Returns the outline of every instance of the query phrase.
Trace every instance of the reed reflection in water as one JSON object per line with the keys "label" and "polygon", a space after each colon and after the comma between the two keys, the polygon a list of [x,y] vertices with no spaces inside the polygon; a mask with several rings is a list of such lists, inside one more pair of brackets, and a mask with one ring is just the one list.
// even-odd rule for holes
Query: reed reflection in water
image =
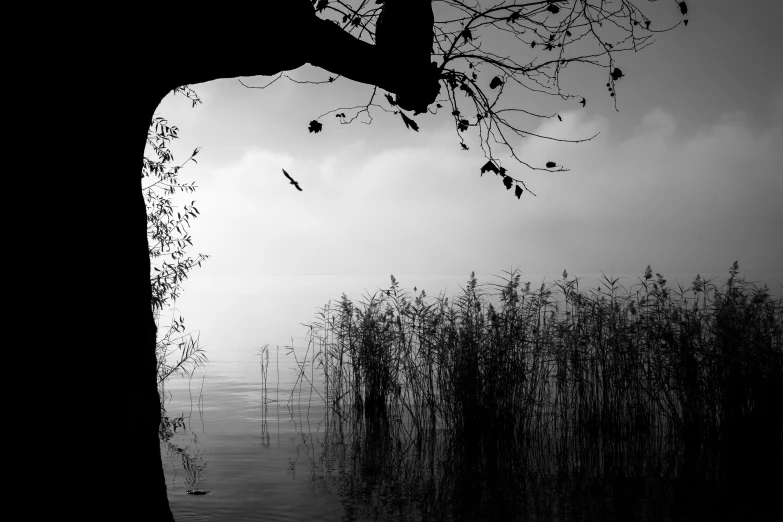
{"label": "reed reflection in water", "polygon": [[[563,298],[554,301],[552,287],[531,291],[514,273],[488,297],[472,275],[463,294],[451,302],[442,296],[432,301],[422,292],[412,298],[395,283],[356,306],[348,298],[325,308],[311,328],[304,358],[293,352],[299,370],[285,407],[300,434],[314,487],[325,496],[339,498],[348,520],[779,520],[783,437],[783,306],[762,290],[749,288],[736,277],[735,263],[723,288],[697,278],[690,288],[672,291],[661,274],[654,279],[649,267],[636,290],[622,294],[614,281],[607,279],[605,291],[585,293],[565,273],[556,286]],[[268,394],[268,346],[262,353],[262,394]],[[261,415],[267,420],[270,404],[265,395]],[[262,439],[270,440],[269,423],[264,419]]]}

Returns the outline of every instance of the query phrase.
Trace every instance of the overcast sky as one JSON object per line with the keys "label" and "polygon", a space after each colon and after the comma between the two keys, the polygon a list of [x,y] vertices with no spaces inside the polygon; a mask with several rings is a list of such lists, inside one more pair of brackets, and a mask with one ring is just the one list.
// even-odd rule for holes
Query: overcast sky
{"label": "overcast sky", "polygon": [[[783,76],[779,62],[783,42],[776,24],[783,16],[779,1],[689,0],[689,25],[657,36],[654,44],[639,53],[620,53],[617,65],[626,76],[617,82],[619,113],[605,87],[607,71],[585,66],[570,67],[561,84],[566,90],[587,97],[587,106],[531,93],[516,95],[516,106],[535,111],[556,111],[563,119],[527,120],[526,130],[558,138],[579,139],[601,132],[594,140],[576,145],[526,137],[511,142],[520,158],[537,166],[553,160],[571,171],[555,173],[531,171],[500,153],[504,166],[538,195],[516,199],[491,172],[480,177],[479,167],[487,161],[469,132],[470,151],[461,151],[450,113],[416,116],[420,133],[407,129],[399,117],[374,109],[372,124],[341,125],[332,115],[322,118],[323,132],[308,133],[308,122],[329,110],[366,104],[373,88],[343,79],[328,85],[301,85],[282,79],[265,90],[248,89],[232,78],[192,86],[204,102],[195,108],[181,95],[165,97],[156,113],[180,128],[180,138],[171,145],[178,164],[199,146],[198,162],[181,170],[181,180],[197,182],[196,205],[202,214],[191,229],[195,252],[211,253],[212,259],[193,271],[178,306],[189,328],[202,330],[202,340],[212,347],[283,342],[297,325],[312,319],[312,310],[344,292],[354,295],[368,285],[388,285],[388,274],[418,274],[432,286],[451,274],[463,283],[472,270],[481,276],[519,267],[524,273],[557,277],[566,267],[571,275],[606,273],[641,275],[648,264],[665,275],[719,274],[724,280],[734,259],[749,278],[764,280],[778,295],[783,281],[783,204]],[[681,19],[675,2],[638,3],[652,19],[657,12],[667,22]],[[330,74],[306,65],[289,75],[300,80],[324,80]],[[301,184],[302,193],[286,182],[282,168]],[[524,47],[498,49],[526,59]],[[242,78],[248,85],[264,85],[271,78]],[[413,276],[400,282],[409,289],[422,284]],[[427,287],[432,296],[447,287]]]}

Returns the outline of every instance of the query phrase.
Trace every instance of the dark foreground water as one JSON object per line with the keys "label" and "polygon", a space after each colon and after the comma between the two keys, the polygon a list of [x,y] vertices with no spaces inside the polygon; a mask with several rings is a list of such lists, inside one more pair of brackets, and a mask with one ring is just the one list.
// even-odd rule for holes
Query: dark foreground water
{"label": "dark foreground water", "polygon": [[[351,421],[326,412],[320,397],[308,387],[294,388],[293,360],[281,347],[279,366],[272,349],[265,391],[258,357],[253,350],[224,352],[189,381],[175,378],[167,386],[167,413],[173,423],[161,447],[170,504],[176,520],[221,521],[406,520],[655,521],[678,520],[780,520],[781,512],[770,490],[760,495],[730,490],[700,471],[706,463],[676,452],[652,459],[643,456],[656,448],[673,447],[659,440],[624,448],[621,463],[600,441],[564,452],[556,440],[534,444],[535,449],[519,450],[522,442],[484,432],[452,434],[439,430],[425,437],[406,437],[405,419]],[[206,495],[188,495],[187,489],[209,490]],[[780,471],[767,481],[780,483]],[[769,503],[761,510],[759,502]]]}

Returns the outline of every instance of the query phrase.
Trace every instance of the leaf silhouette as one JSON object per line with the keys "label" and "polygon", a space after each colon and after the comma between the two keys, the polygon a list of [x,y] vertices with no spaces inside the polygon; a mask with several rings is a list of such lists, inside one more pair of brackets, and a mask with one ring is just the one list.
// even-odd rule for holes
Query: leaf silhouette
{"label": "leaf silhouette", "polygon": [[586,100],[587,99],[583,98],[580,103],[581,103],[584,108],[586,104]]}
{"label": "leaf silhouette", "polygon": [[395,100],[389,94],[385,94],[385,96],[387,100],[391,106],[396,106],[397,104]]}
{"label": "leaf silhouette", "polygon": [[404,113],[400,112],[400,114],[406,126],[406,127],[411,128],[415,131],[418,132],[419,130],[418,126],[415,121],[406,116]]}
{"label": "leaf silhouette", "polygon": [[503,183],[508,191],[509,188],[510,190],[513,183],[513,181],[510,176],[504,176],[503,179]]}
{"label": "leaf silhouette", "polygon": [[556,167],[556,163],[554,162],[550,161],[546,163],[546,167],[548,168],[552,168]]}
{"label": "leaf silhouette", "polygon": [[515,190],[515,195],[519,200],[523,192],[523,189],[518,185],[516,185]]}
{"label": "leaf silhouette", "polygon": [[559,121],[563,122],[562,121],[562,119],[560,115],[558,114],[557,116]]}
{"label": "leaf silhouette", "polygon": [[312,120],[309,125],[308,130],[309,128],[309,132],[313,132],[317,133],[321,131],[322,129],[322,124],[315,120]]}
{"label": "leaf silhouette", "polygon": [[460,143],[460,144],[462,148],[462,150],[469,150],[469,149],[464,143]]}
{"label": "leaf silhouette", "polygon": [[684,1],[679,3],[680,10],[682,15],[686,15],[688,11],[688,9],[686,4]]}
{"label": "leaf silhouette", "polygon": [[492,79],[492,80],[489,86],[490,86],[491,89],[494,89],[498,87],[503,84],[503,81],[497,76]]}
{"label": "leaf silhouette", "polygon": [[624,75],[620,69],[616,68],[612,71],[611,75],[613,80],[616,81],[620,78],[624,76]]}
{"label": "leaf silhouette", "polygon": [[469,121],[465,119],[463,119],[459,121],[458,126],[458,130],[461,131],[466,131],[469,125]]}
{"label": "leaf silhouette", "polygon": [[323,11],[327,6],[328,2],[328,0],[319,0],[319,1],[316,7],[316,10],[319,12]]}
{"label": "leaf silhouette", "polygon": [[498,168],[496,167],[492,161],[488,161],[485,165],[481,167],[481,175],[487,171],[495,172],[496,176],[499,172]]}
{"label": "leaf silhouette", "polygon": [[686,18],[684,21],[684,25],[686,26],[688,25],[688,21]]}
{"label": "leaf silhouette", "polygon": [[557,14],[558,13],[560,9],[555,5],[550,3],[546,10],[553,14]]}
{"label": "leaf silhouette", "polygon": [[513,22],[514,21],[518,19],[519,19],[520,15],[519,12],[515,12],[510,15],[509,20]]}
{"label": "leaf silhouette", "polygon": [[471,41],[473,38],[471,31],[468,29],[464,29],[460,35],[460,36],[464,38],[466,44],[470,39]]}
{"label": "leaf silhouette", "polygon": [[651,22],[650,20],[646,20],[645,23],[647,29],[649,29]]}

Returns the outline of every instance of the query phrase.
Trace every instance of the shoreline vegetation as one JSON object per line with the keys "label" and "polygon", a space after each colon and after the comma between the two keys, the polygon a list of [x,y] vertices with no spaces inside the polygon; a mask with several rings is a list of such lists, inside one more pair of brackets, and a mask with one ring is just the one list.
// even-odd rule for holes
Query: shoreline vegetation
{"label": "shoreline vegetation", "polygon": [[387,513],[424,520],[501,519],[551,519],[600,520],[770,520],[780,516],[779,495],[783,465],[783,301],[737,277],[739,266],[735,261],[723,286],[697,276],[689,288],[670,288],[661,273],[654,276],[650,267],[629,291],[604,275],[603,288],[586,292],[564,270],[562,280],[533,291],[517,271],[506,273],[504,284],[480,285],[472,273],[462,294],[452,299],[401,290],[396,280],[358,305],[345,298],[325,306],[309,326],[307,355],[296,361],[299,371],[295,387],[310,384],[310,400],[322,400],[326,409],[323,454],[312,456],[314,480],[330,490],[333,483],[352,500],[345,505],[356,517],[378,512],[378,493]]}

